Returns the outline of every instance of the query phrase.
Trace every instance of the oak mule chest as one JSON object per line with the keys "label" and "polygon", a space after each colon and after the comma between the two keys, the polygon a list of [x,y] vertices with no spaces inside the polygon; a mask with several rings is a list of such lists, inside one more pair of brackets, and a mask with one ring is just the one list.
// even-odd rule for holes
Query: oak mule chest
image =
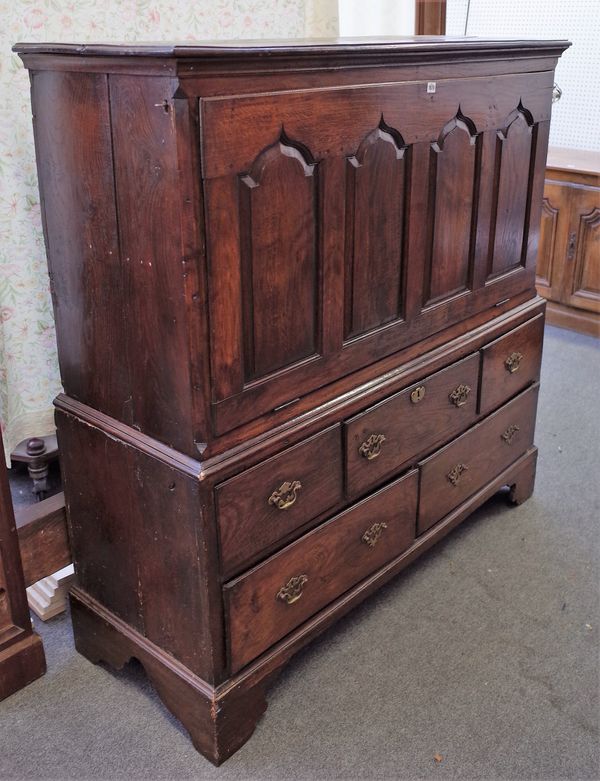
{"label": "oak mule chest", "polygon": [[533,441],[545,306],[534,294],[535,267],[555,65],[567,42],[416,38],[260,44],[110,45],[22,44],[15,46],[31,75],[34,129],[45,232],[64,392],[56,399],[56,414],[77,583],[71,597],[76,646],[88,659],[121,666],[133,656],[141,662],[164,702],[187,728],[198,751],[219,764],[247,740],[266,706],[265,689],[293,653],[420,555],[504,485],[516,503],[532,493],[536,459]]}

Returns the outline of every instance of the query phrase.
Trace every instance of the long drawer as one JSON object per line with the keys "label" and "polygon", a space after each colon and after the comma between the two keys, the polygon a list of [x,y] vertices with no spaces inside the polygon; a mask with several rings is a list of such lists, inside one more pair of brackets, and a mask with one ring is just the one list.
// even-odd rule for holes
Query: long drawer
{"label": "long drawer", "polygon": [[417,529],[418,534],[423,533],[479,489],[526,451],[533,441],[539,384],[537,383],[442,449],[420,463],[420,494]]}
{"label": "long drawer", "polygon": [[346,446],[345,452],[347,493],[351,498],[359,496],[396,473],[405,465],[449,440],[470,426],[476,419],[477,395],[480,355],[474,354],[429,376],[371,408],[345,422]]}
{"label": "long drawer", "polygon": [[413,470],[400,479],[322,525],[223,588],[228,619],[231,672],[236,672],[253,659],[344,592],[408,548],[414,540],[418,482],[417,471]]}

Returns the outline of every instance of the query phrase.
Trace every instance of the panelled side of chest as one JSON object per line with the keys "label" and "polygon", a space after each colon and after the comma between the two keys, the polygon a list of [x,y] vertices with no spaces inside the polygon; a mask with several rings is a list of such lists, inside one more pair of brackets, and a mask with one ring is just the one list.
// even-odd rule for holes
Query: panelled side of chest
{"label": "panelled side of chest", "polygon": [[[189,137],[196,120],[187,114],[187,101],[176,105],[172,98],[178,81],[166,77],[92,72],[74,62],[72,69],[30,71],[34,131],[43,223],[56,327],[61,380],[67,395],[194,457],[207,426],[202,419],[202,362],[201,249],[200,218],[188,212],[199,208],[194,189],[199,178],[192,152],[198,141]],[[194,341],[194,362],[190,358],[190,344]]]}

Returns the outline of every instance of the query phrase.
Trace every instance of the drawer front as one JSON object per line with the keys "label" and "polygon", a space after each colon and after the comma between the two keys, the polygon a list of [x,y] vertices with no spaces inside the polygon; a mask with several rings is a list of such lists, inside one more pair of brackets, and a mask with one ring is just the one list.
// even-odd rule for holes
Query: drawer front
{"label": "drawer front", "polygon": [[372,408],[352,418],[345,424],[347,492],[349,496],[359,496],[397,471],[403,465],[449,440],[472,424],[476,417],[478,379],[480,355],[475,354],[451,366],[430,376]]}
{"label": "drawer front", "polygon": [[526,451],[533,443],[536,410],[539,385],[536,384],[453,442],[421,463],[420,495],[417,532],[421,534],[482,487]]}
{"label": "drawer front", "polygon": [[231,668],[234,673],[340,595],[408,548],[414,540],[418,477],[418,472],[414,470],[369,498],[342,513],[297,541],[224,588],[228,616]]}
{"label": "drawer front", "polygon": [[343,497],[343,485],[340,425],[337,425],[281,453],[217,486],[216,499],[221,557],[225,575],[230,576],[243,565],[250,562],[314,518],[340,502]]}
{"label": "drawer front", "polygon": [[482,353],[482,375],[480,405],[480,414],[487,414],[498,407],[521,390],[539,379],[542,353],[544,316],[540,315],[511,331],[483,348]]}

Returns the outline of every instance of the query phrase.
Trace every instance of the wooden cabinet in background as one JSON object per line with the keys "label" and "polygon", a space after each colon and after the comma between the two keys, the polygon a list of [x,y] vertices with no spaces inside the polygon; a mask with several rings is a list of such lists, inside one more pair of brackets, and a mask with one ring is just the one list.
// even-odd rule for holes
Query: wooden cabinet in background
{"label": "wooden cabinet in background", "polygon": [[600,337],[600,153],[554,148],[549,151],[543,202],[536,284],[539,294],[548,299],[547,322]]}

